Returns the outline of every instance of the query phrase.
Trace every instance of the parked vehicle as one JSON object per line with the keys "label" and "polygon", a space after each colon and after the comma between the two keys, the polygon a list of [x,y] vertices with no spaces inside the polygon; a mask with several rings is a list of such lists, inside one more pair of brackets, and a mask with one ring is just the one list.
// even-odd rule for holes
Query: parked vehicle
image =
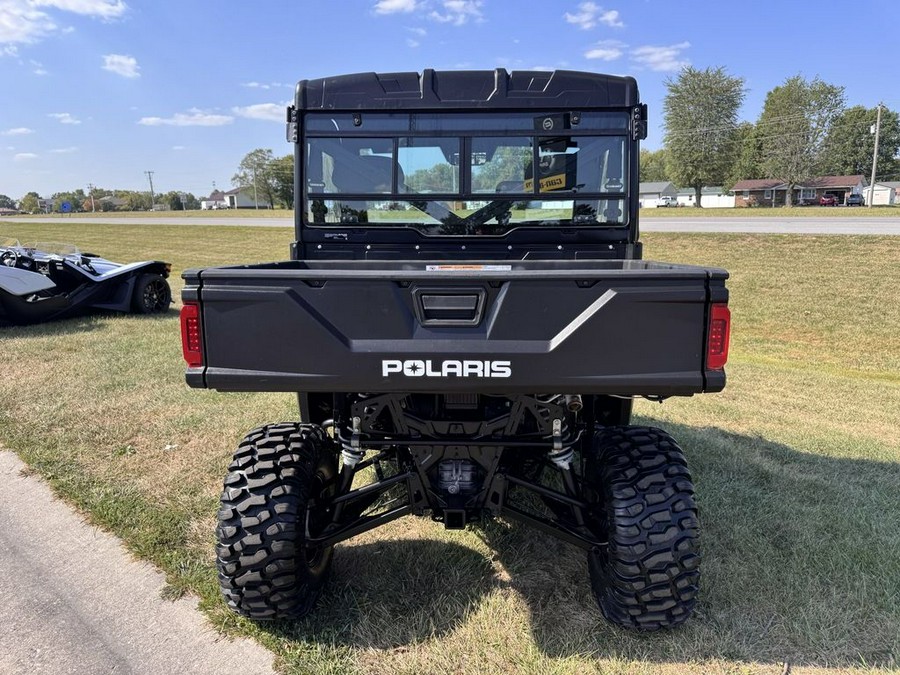
{"label": "parked vehicle", "polygon": [[819,204],[821,206],[838,206],[839,201],[836,195],[830,193],[826,193],[820,197]]}
{"label": "parked vehicle", "polygon": [[689,471],[678,443],[662,429],[631,424],[632,401],[722,391],[730,327],[725,270],[642,260],[638,231],[638,156],[648,121],[633,78],[566,71],[509,73],[501,70],[360,74],[301,81],[288,113],[287,138],[294,144],[297,204],[290,261],[187,270],[181,324],[188,385],[232,391],[297,391],[300,418],[255,428],[240,444],[225,480],[217,527],[219,584],[231,610],[254,619],[297,618],[312,610],[327,577],[334,545],[406,515],[427,515],[452,530],[498,515],[551,534],[587,553],[591,587],[606,618],[620,625],[648,631],[681,624],[695,607],[699,578],[698,521]]}
{"label": "parked vehicle", "polygon": [[657,201],[657,207],[676,207],[678,206],[676,198],[670,196],[664,195],[659,197]]}
{"label": "parked vehicle", "polygon": [[0,240],[0,323],[27,324],[65,317],[93,310],[103,310],[149,314],[167,311],[171,303],[171,292],[167,279],[172,268],[167,262],[155,261],[118,264],[91,253],[83,253],[73,244],[44,243],[23,245],[12,239]]}
{"label": "parked vehicle", "polygon": [[857,193],[853,193],[848,196],[846,200],[846,206],[865,206],[865,201],[863,195]]}

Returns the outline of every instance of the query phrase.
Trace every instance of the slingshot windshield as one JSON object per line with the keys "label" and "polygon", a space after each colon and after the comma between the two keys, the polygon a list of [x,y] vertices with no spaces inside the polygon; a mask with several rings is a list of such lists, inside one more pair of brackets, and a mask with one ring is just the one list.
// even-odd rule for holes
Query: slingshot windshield
{"label": "slingshot windshield", "polygon": [[312,228],[355,225],[409,227],[430,235],[501,235],[520,226],[617,227],[627,224],[627,113],[542,113],[538,114],[416,113],[316,113],[306,116],[306,219]]}

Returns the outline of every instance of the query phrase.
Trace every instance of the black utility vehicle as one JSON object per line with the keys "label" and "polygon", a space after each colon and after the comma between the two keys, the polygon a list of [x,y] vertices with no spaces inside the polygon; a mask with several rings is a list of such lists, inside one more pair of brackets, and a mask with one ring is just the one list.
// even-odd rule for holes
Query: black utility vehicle
{"label": "black utility vehicle", "polygon": [[634,79],[579,72],[510,72],[498,71],[359,74],[299,82],[287,122],[288,138],[295,146],[296,236],[289,262],[187,270],[182,325],[188,384],[226,391],[298,391],[300,419],[254,429],[240,444],[225,483],[219,515],[217,555],[221,587],[232,610],[255,619],[300,617],[312,609],[329,569],[334,545],[407,514],[428,515],[452,529],[498,515],[531,526],[587,551],[592,588],[606,617],[619,624],[646,630],[672,626],[686,620],[694,606],[699,576],[698,523],[690,475],[677,441],[660,429],[629,426],[634,396],[656,400],[722,390],[729,332],[725,270],[643,261],[638,236],[638,148],[647,128]]}

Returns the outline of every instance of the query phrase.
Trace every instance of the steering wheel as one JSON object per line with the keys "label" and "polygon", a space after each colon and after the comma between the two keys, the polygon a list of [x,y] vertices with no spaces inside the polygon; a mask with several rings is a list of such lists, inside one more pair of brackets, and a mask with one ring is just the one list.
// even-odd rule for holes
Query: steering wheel
{"label": "steering wheel", "polygon": [[15,250],[11,249],[5,249],[0,255],[0,263],[8,267],[16,267],[19,258],[19,254]]}

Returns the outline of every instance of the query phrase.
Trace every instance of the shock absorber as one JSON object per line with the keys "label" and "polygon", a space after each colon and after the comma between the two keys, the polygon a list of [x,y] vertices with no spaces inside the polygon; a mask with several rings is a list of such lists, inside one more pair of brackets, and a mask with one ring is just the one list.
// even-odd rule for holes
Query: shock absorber
{"label": "shock absorber", "polygon": [[[552,421],[552,448],[549,454],[549,459],[560,469],[566,494],[573,498],[577,498],[577,491],[571,467],[574,456],[574,445],[563,445],[563,420],[558,418]],[[584,525],[583,513],[580,507],[572,506],[572,510],[575,522],[579,527]]]}
{"label": "shock absorber", "polygon": [[[366,450],[361,448],[360,441],[360,430],[361,418],[355,415],[352,419],[352,432],[349,442],[342,441],[342,465],[340,473],[340,483],[338,495],[346,495],[351,486],[356,467],[364,458]],[[340,502],[335,506],[333,521],[338,522],[342,514],[344,502]]]}

